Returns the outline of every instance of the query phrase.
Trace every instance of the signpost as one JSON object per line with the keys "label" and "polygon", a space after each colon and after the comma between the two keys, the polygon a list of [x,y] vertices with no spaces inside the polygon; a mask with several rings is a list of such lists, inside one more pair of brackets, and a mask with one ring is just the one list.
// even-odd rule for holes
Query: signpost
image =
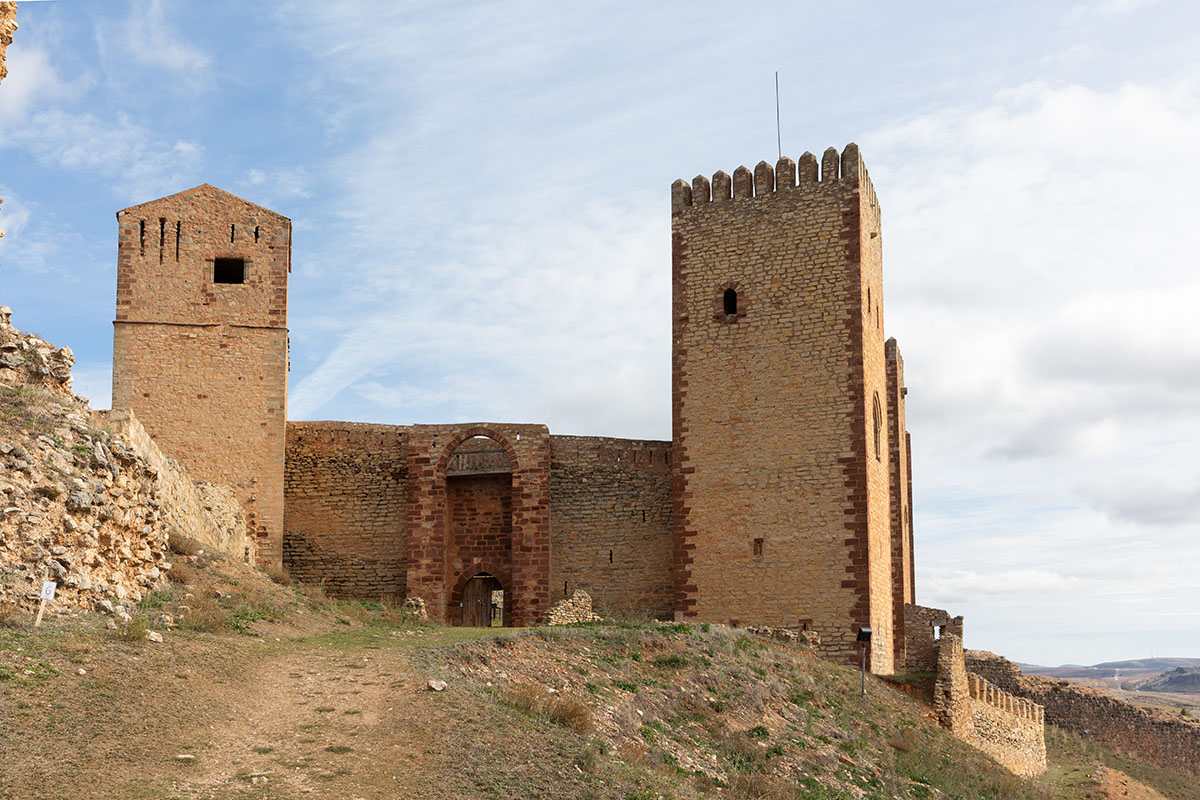
{"label": "signpost", "polygon": [[54,600],[56,589],[56,582],[48,580],[44,580],[41,587],[39,608],[35,619],[34,626],[39,627],[42,621],[43,615],[48,604]]}

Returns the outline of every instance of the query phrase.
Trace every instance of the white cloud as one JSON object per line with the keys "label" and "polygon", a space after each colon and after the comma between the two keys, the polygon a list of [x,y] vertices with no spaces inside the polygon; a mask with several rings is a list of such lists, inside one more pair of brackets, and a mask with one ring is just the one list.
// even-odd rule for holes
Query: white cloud
{"label": "white cloud", "polygon": [[23,122],[0,132],[6,135],[5,146],[22,148],[44,163],[66,171],[86,171],[112,178],[117,193],[131,202],[167,193],[194,181],[204,152],[198,143],[182,140],[160,140],[155,132],[122,113],[110,121],[89,113],[77,113],[60,109],[50,109],[34,113]]}
{"label": "white cloud", "polygon": [[163,0],[136,0],[130,4],[128,17],[118,22],[98,24],[97,41],[106,55],[129,59],[144,66],[169,71],[196,81],[208,72],[212,57],[179,35],[170,25]]}

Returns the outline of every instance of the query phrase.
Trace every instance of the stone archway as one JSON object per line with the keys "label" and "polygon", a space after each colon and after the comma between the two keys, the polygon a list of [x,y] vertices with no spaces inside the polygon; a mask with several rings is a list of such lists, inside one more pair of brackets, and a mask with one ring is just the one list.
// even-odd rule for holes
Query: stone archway
{"label": "stone archway", "polygon": [[[409,498],[408,593],[424,598],[432,618],[453,625],[460,611],[457,584],[481,571],[491,572],[504,587],[506,599],[505,622],[519,626],[538,623],[549,606],[549,432],[543,425],[430,425],[411,428],[408,451]],[[464,465],[453,460],[461,445],[473,439],[489,439],[510,465],[509,528],[499,536],[508,538],[503,547],[475,548],[454,530],[458,486],[446,484]],[[482,474],[488,474],[487,464],[483,464]]]}

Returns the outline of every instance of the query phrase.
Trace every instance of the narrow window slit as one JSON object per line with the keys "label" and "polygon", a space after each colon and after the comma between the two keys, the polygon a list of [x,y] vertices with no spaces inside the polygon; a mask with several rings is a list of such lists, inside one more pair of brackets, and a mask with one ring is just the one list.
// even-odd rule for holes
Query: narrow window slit
{"label": "narrow window slit", "polygon": [[235,225],[231,223],[230,228],[230,242],[233,243],[235,239]]}
{"label": "narrow window slit", "polygon": [[738,312],[738,299],[736,290],[732,288],[725,289],[723,297],[723,305],[725,316],[735,316]]}
{"label": "narrow window slit", "polygon": [[159,257],[160,263],[162,263],[165,246],[166,224],[166,218],[160,218],[159,221],[160,232],[159,243]]}
{"label": "narrow window slit", "polygon": [[175,227],[175,259],[177,263],[179,261],[181,236],[181,221],[177,221]]}
{"label": "narrow window slit", "polygon": [[139,241],[140,255],[145,256],[145,239],[146,227],[145,220],[143,219],[139,221]]}
{"label": "narrow window slit", "polygon": [[260,226],[256,225],[254,229],[254,240],[257,244],[260,240]]}
{"label": "narrow window slit", "polygon": [[614,551],[610,550],[608,555],[609,557],[609,563],[612,564],[613,562],[613,552]]}

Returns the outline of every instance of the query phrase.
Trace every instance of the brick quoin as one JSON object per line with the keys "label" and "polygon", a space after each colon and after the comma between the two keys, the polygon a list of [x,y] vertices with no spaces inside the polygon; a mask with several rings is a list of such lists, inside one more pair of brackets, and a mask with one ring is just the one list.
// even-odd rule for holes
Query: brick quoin
{"label": "brick quoin", "polygon": [[[672,185],[672,441],[552,435],[545,425],[500,423],[412,425],[285,421],[288,355],[287,284],[291,261],[290,220],[208,184],[119,212],[113,407],[133,409],[157,443],[198,477],[234,487],[254,534],[256,560],[337,595],[388,600],[421,596],[434,620],[459,624],[464,585],[478,573],[493,575],[505,590],[505,625],[543,622],[550,606],[580,588],[590,592],[600,613],[799,627],[819,633],[825,655],[855,662],[859,627],[872,627],[871,670],[885,674],[904,662],[903,605],[912,601],[911,461],[904,423],[903,366],[894,339],[884,344],[881,233],[878,201],[854,144],[842,150],[722,173]],[[241,259],[244,282],[222,280],[222,259]]]}

